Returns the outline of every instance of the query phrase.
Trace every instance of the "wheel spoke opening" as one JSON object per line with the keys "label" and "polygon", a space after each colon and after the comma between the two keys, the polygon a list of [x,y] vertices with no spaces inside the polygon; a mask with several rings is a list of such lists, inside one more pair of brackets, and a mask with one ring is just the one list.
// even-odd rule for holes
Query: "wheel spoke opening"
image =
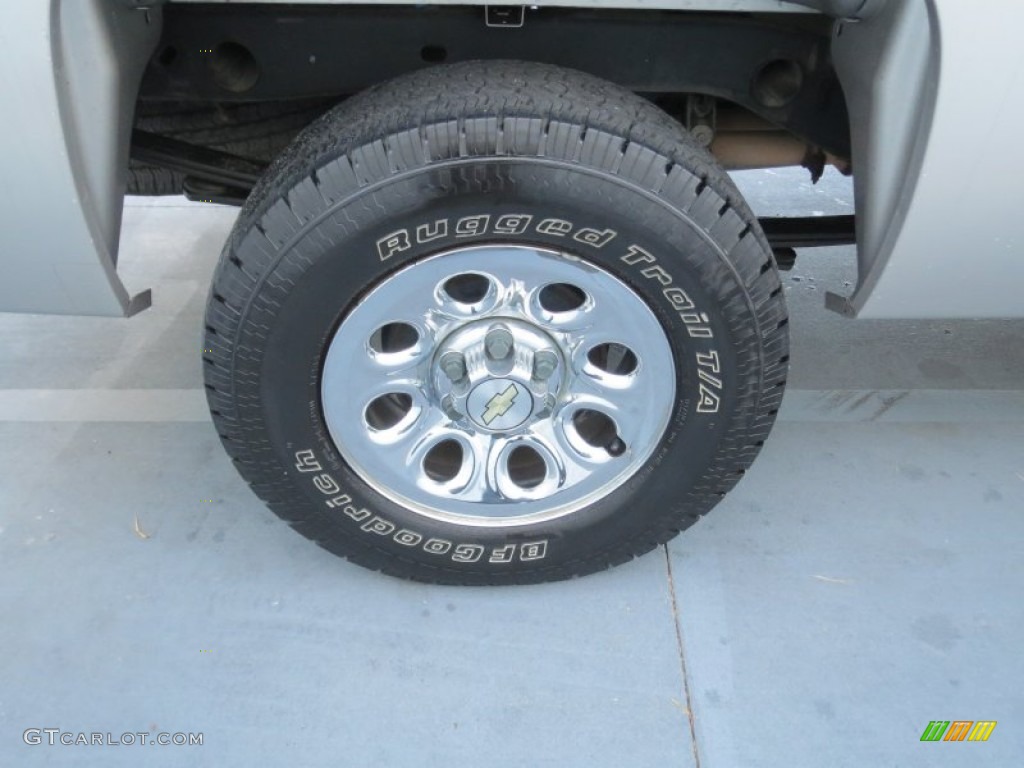
{"label": "wheel spoke opening", "polygon": [[448,483],[452,481],[459,475],[464,460],[463,447],[459,441],[452,439],[447,439],[441,441],[429,449],[423,459],[422,465],[424,473],[433,481],[439,483]]}
{"label": "wheel spoke opening", "polygon": [[472,305],[481,302],[488,294],[492,286],[491,279],[480,273],[463,273],[454,276],[445,281],[442,287],[445,294],[452,300],[459,304]]}
{"label": "wheel spoke opening", "polygon": [[507,456],[506,466],[509,479],[518,487],[528,490],[538,487],[544,482],[548,473],[548,468],[544,459],[533,447],[521,445],[514,448]]}
{"label": "wheel spoke opening", "polygon": [[399,424],[408,414],[412,408],[413,400],[410,394],[395,392],[391,392],[380,396],[371,401],[365,409],[364,416],[367,424],[373,429],[379,431],[384,431],[392,428]]}
{"label": "wheel spoke opening", "polygon": [[419,333],[415,327],[406,323],[398,322],[392,322],[384,325],[375,330],[370,336],[369,343],[372,350],[379,354],[392,354],[406,351],[414,347],[419,341]]}
{"label": "wheel spoke opening", "polygon": [[593,447],[605,449],[610,456],[620,456],[626,451],[626,445],[619,435],[618,428],[614,420],[602,412],[590,409],[581,409],[572,416],[572,423],[577,433],[584,442]]}
{"label": "wheel spoke opening", "polygon": [[622,376],[629,375],[635,372],[639,363],[636,354],[628,347],[622,344],[613,342],[600,344],[590,349],[587,355],[590,364],[596,368],[608,374]]}
{"label": "wheel spoke opening", "polygon": [[587,302],[587,293],[580,288],[570,283],[551,283],[541,289],[538,295],[538,302],[543,309],[553,314],[577,311]]}

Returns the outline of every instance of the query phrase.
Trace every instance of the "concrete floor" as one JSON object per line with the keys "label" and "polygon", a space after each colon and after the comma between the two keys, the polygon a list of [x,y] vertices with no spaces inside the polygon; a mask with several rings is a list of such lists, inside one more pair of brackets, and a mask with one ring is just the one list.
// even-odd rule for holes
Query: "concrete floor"
{"label": "concrete floor", "polygon": [[[131,289],[154,287],[154,308],[131,320],[0,315],[0,617],[0,766],[257,766],[789,766],[1012,766],[1024,756],[1024,599],[1024,322],[850,322],[822,309],[824,291],[850,292],[853,252],[849,247],[802,252],[785,282],[792,315],[793,371],[780,422],[753,470],[710,516],[667,547],[617,569],[573,582],[512,589],[456,589],[402,583],[344,563],[291,532],[254,498],[222,452],[205,413],[199,363],[201,316],[210,273],[236,211],[177,200],[128,200],[120,269]],[[797,171],[737,175],[759,213],[850,210],[849,183],[832,174],[813,190]],[[27,728],[58,728],[65,732],[203,732],[203,746],[27,746],[21,738]],[[998,720],[987,743],[921,743],[920,734],[934,720]]]}

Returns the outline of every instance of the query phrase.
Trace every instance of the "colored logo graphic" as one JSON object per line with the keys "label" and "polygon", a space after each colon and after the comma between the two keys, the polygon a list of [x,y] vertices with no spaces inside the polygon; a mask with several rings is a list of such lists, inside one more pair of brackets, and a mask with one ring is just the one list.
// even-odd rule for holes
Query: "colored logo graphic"
{"label": "colored logo graphic", "polygon": [[998,721],[930,721],[920,739],[922,741],[987,741]]}
{"label": "colored logo graphic", "polygon": [[505,415],[512,407],[519,393],[518,389],[514,383],[510,383],[508,387],[500,393],[496,394],[487,402],[485,411],[482,415],[482,420],[484,424],[489,426],[495,419]]}

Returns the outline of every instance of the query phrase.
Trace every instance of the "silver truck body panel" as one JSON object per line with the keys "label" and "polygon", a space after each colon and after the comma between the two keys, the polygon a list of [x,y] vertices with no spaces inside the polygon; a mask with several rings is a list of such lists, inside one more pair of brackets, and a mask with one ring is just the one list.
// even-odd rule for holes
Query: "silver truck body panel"
{"label": "silver truck body panel", "polygon": [[[829,297],[832,308],[860,317],[1023,317],[1024,258],[1017,252],[1024,244],[1015,224],[1018,176],[1024,169],[1024,151],[1014,135],[1024,113],[1024,52],[1015,39],[1024,8],[1017,0],[990,0],[983,10],[962,0],[635,0],[555,0],[538,4],[606,8],[786,12],[816,10],[860,20],[842,24],[833,49],[851,113],[858,221],[858,284],[852,297]],[[0,310],[70,314],[127,315],[148,305],[148,291],[132,299],[116,273],[117,251],[132,114],[139,79],[160,34],[160,5],[144,9],[119,0],[52,0],[0,3],[0,101],[5,117],[5,182],[0,207],[4,236],[0,249]],[[485,5],[441,0],[437,4]],[[381,4],[414,4],[398,0],[387,0]]]}
{"label": "silver truck body panel", "polygon": [[132,114],[139,76],[159,37],[159,11],[139,11],[102,0],[54,0],[50,2],[10,2],[0,5],[0,79],[4,120],[4,183],[0,198],[0,218],[4,233],[0,248],[0,310],[91,315],[126,315],[148,304],[148,292],[132,299],[116,274],[116,262]]}
{"label": "silver truck body panel", "polygon": [[849,302],[832,302],[836,309],[864,318],[1024,317],[1024,240],[1020,226],[1024,149],[1019,134],[1024,115],[1024,51],[1018,39],[1024,8],[1018,0],[990,0],[982,5],[955,0],[933,0],[929,2],[890,2],[883,12],[863,22],[848,25],[832,47],[850,108],[858,227],[859,284]]}
{"label": "silver truck body panel", "polygon": [[[544,0],[525,4],[532,7],[566,7],[635,10],[663,10],[741,12],[808,12],[798,1],[788,2],[783,0]],[[303,0],[303,4],[314,5],[402,5],[471,6],[502,5],[502,3],[491,3],[484,0],[432,0],[426,3],[414,0],[308,0]],[[221,3],[244,1],[260,4],[280,4],[281,0],[169,0],[170,2]],[[858,5],[862,0],[823,0],[823,2],[838,2],[847,5]],[[516,3],[506,3],[503,5],[516,5]]]}

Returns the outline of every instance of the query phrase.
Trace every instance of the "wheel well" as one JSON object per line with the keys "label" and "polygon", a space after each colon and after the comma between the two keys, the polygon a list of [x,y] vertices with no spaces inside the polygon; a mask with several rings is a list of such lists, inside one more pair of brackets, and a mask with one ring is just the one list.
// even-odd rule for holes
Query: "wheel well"
{"label": "wheel well", "polygon": [[[309,118],[351,95],[410,71],[440,63],[482,59],[516,59],[548,63],[585,71],[646,95],[690,127],[705,118],[694,114],[693,94],[727,106],[747,124],[752,117],[832,156],[849,159],[850,143],[846,104],[831,61],[831,19],[820,14],[727,14],[551,8],[528,9],[522,27],[488,27],[483,7],[329,7],[187,3],[165,5],[162,38],[146,70],[139,95],[138,128],[228,150],[260,121],[278,120],[276,139],[262,144],[263,154],[276,152]],[[175,125],[174,117],[186,113],[192,118],[185,130]]]}

